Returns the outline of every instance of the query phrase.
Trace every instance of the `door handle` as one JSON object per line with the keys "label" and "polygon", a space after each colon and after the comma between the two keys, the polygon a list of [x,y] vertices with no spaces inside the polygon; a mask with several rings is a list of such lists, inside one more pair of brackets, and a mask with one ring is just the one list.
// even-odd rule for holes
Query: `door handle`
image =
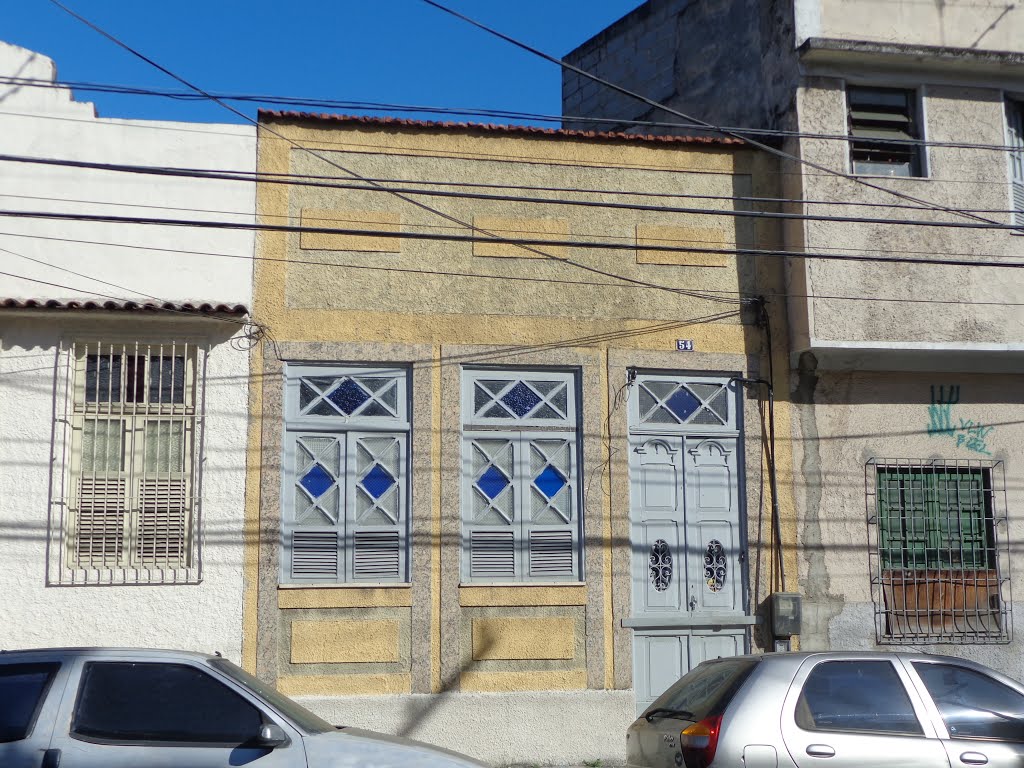
{"label": "door handle", "polygon": [[45,750],[40,768],[59,768],[61,757],[61,750],[59,749],[52,748]]}
{"label": "door handle", "polygon": [[835,756],[835,749],[829,746],[822,744],[811,744],[806,749],[806,753],[812,757],[829,758]]}
{"label": "door handle", "polygon": [[689,611],[696,611],[698,602],[696,596],[691,596],[689,602]]}
{"label": "door handle", "polygon": [[960,759],[962,763],[970,765],[984,765],[988,763],[988,759],[986,755],[978,752],[965,752],[960,755]]}

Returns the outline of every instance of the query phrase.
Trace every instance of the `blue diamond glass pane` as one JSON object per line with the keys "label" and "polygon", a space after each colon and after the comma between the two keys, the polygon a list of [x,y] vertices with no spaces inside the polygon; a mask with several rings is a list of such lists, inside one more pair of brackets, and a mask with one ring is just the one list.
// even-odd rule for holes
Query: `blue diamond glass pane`
{"label": "blue diamond glass pane", "polygon": [[334,480],[328,472],[320,465],[316,463],[299,481],[300,485],[315,499],[317,499],[329,490],[334,484]]}
{"label": "blue diamond glass pane", "polygon": [[566,478],[554,467],[548,464],[534,480],[534,485],[549,499],[554,498],[565,486],[567,482]]}
{"label": "blue diamond glass pane", "polygon": [[327,395],[328,399],[338,407],[345,415],[350,415],[368,400],[371,396],[364,389],[351,379],[347,379]]}
{"label": "blue diamond glass pane", "polygon": [[510,483],[509,479],[492,464],[481,476],[477,482],[479,489],[491,500],[495,499]]}
{"label": "blue diamond glass pane", "polygon": [[701,401],[688,390],[681,387],[667,400],[665,404],[680,421],[686,421],[697,409],[701,407]]}
{"label": "blue diamond glass pane", "polygon": [[501,398],[501,401],[511,409],[518,417],[522,418],[536,407],[541,402],[541,398],[530,388],[524,382],[519,382]]}
{"label": "blue diamond glass pane", "polygon": [[361,482],[366,491],[375,499],[378,499],[392,487],[396,481],[380,464],[375,464],[373,468],[365,475]]}

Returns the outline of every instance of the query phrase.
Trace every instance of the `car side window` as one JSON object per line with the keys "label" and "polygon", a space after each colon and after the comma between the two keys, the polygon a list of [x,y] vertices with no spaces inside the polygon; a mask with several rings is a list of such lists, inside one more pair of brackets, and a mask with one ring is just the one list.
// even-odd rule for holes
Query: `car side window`
{"label": "car side window", "polygon": [[85,665],[72,723],[72,735],[81,739],[133,743],[215,744],[236,746],[257,738],[263,721],[261,712],[238,694],[202,670],[182,664],[116,662],[91,662]]}
{"label": "car side window", "polygon": [[46,693],[59,667],[58,663],[42,663],[38,664],[14,664],[0,666],[0,743],[24,740],[31,731]]}
{"label": "car side window", "polygon": [[849,660],[824,662],[815,666],[804,682],[796,708],[796,722],[799,727],[807,731],[873,732],[884,734],[923,735],[923,731],[903,683],[890,661]]}
{"label": "car side window", "polygon": [[923,681],[937,708],[952,738],[994,739],[1024,743],[1024,696],[985,674],[959,666],[937,663],[915,662],[913,666]]}

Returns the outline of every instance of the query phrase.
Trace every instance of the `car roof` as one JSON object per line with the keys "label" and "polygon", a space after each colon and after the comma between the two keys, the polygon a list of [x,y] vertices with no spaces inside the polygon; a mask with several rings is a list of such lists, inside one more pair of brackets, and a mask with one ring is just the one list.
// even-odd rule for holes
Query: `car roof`
{"label": "car roof", "polygon": [[90,657],[131,658],[133,657],[153,656],[177,659],[205,660],[221,655],[218,653],[205,653],[175,649],[159,649],[135,647],[52,647],[9,650],[0,649],[0,663],[22,660],[51,658]]}

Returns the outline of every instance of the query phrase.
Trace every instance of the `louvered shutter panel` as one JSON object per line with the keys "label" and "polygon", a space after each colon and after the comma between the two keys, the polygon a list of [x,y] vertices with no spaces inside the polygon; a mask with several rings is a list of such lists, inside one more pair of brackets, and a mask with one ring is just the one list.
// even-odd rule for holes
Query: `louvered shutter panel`
{"label": "louvered shutter panel", "polygon": [[572,530],[543,530],[533,529],[529,535],[529,575],[538,578],[569,576],[574,575],[574,555],[575,549]]}
{"label": "louvered shutter panel", "polygon": [[88,568],[116,567],[123,564],[126,519],[128,514],[127,481],[123,478],[81,477],[79,481],[77,504],[75,515],[76,534],[74,544],[74,560],[79,567]]}
{"label": "louvered shutter panel", "polygon": [[515,574],[515,545],[513,531],[499,531],[475,530],[470,532],[470,577],[475,578],[513,578]]}
{"label": "louvered shutter panel", "polygon": [[1024,227],[1024,103],[1018,102],[1007,102],[1009,143],[1014,148],[1010,153],[1011,179],[1011,189],[1014,214],[1014,224]]}
{"label": "louvered shutter panel", "polygon": [[337,581],[339,577],[339,533],[335,530],[314,530],[296,529],[291,532],[288,550],[291,578],[306,581]]}
{"label": "louvered shutter panel", "polygon": [[353,544],[353,576],[356,581],[398,581],[401,575],[400,540],[399,530],[373,532],[367,531],[355,532]]}
{"label": "louvered shutter panel", "polygon": [[144,566],[183,568],[188,566],[188,551],[186,545],[186,534],[188,526],[189,504],[187,483],[184,478],[160,479],[142,478],[139,483],[139,516],[136,540],[136,556],[139,563]]}

